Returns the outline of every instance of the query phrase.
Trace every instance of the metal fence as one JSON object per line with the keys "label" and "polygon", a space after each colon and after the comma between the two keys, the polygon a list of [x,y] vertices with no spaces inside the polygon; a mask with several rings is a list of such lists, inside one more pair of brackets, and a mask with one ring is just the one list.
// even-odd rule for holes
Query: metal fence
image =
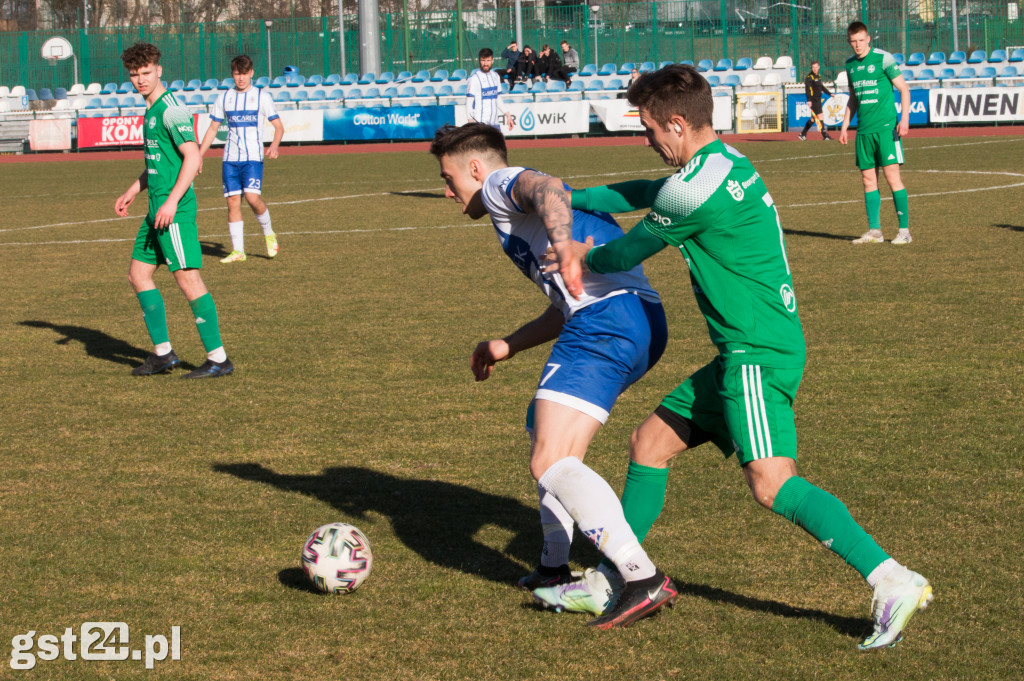
{"label": "metal fence", "polygon": [[[906,0],[899,6],[888,0],[801,0],[773,3],[768,0],[676,0],[601,5],[595,13],[587,4],[522,8],[523,41],[538,51],[544,42],[555,47],[564,39],[578,50],[582,63],[650,62],[790,55],[801,73],[814,58],[820,60],[825,77],[835,76],[850,53],[844,29],[849,21],[861,18],[872,28],[873,44],[891,52],[921,52],[983,49],[988,50],[1024,45],[1024,19],[1017,20],[1017,3],[994,0],[960,0],[959,20],[952,22],[954,0]],[[341,67],[342,51],[337,16],[274,19],[270,29],[260,20],[130,27],[100,27],[87,30],[0,32],[0,84],[38,88],[66,87],[77,82],[124,82],[127,78],[119,59],[122,50],[137,41],[150,41],[161,48],[165,79],[227,78],[230,59],[243,52],[253,57],[257,75],[279,75],[285,65],[293,65],[304,75],[360,71],[357,15],[344,15],[345,66]],[[387,71],[473,68],[479,48],[491,47],[498,56],[513,38],[515,23],[512,7],[482,10],[413,12],[381,15],[381,69]],[[43,42],[56,34],[70,40],[77,58],[50,66],[39,53]]]}

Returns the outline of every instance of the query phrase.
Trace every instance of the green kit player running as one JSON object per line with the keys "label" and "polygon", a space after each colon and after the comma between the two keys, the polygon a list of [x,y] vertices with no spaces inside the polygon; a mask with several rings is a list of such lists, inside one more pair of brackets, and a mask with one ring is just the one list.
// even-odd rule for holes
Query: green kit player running
{"label": "green kit player running", "polygon": [[[844,503],[796,474],[797,439],[792,406],[805,364],[805,344],[778,212],[764,182],[747,158],[718,139],[712,127],[712,96],[709,84],[692,66],[672,65],[640,77],[628,92],[629,101],[637,108],[649,143],[668,165],[682,168],[676,174],[658,181],[640,180],[572,192],[573,208],[622,212],[651,207],[649,214],[626,235],[600,246],[574,243],[574,252],[591,272],[608,273],[631,268],[669,246],[679,249],[687,264],[695,297],[720,354],[671,392],[631,437],[631,460],[622,499],[625,516],[638,539],[643,539],[663,508],[670,458],[710,440],[728,456],[735,452],[756,501],[799,526],[854,567],[874,590],[874,631],[859,647],[864,650],[896,644],[911,615],[931,602],[933,590],[925,578],[892,560],[852,518]],[[535,590],[537,599],[557,609],[617,612],[624,600],[609,594],[608,570],[603,565],[575,583]],[[549,255],[547,272],[564,266],[564,255],[556,266]]]}
{"label": "green kit player running", "polygon": [[[908,196],[900,175],[900,167],[904,162],[901,138],[909,134],[910,95],[909,88],[894,57],[881,49],[870,47],[870,36],[864,23],[855,20],[848,27],[848,40],[855,54],[846,61],[850,92],[839,139],[842,145],[848,144],[848,129],[853,115],[858,114],[858,124],[855,142],[857,165],[861,172],[869,230],[860,237],[854,240],[853,244],[884,243],[880,220],[880,196],[878,190],[878,169],[881,168],[892,193],[899,226],[898,235],[890,242],[895,245],[910,244]],[[899,90],[901,99],[901,115],[896,125],[894,87]]]}
{"label": "green kit player running", "polygon": [[143,310],[145,323],[155,349],[142,365],[132,370],[133,375],[152,375],[170,370],[181,363],[170,345],[163,299],[153,280],[153,275],[160,263],[165,263],[191,306],[208,359],[200,367],[186,374],[182,378],[220,377],[234,371],[221,342],[216,306],[201,277],[202,255],[198,237],[196,197],[191,186],[200,164],[199,148],[195,138],[192,116],[161,83],[160,50],[152,44],[138,43],[122,52],[122,61],[133,85],[148,105],[143,124],[146,169],[115,203],[116,214],[125,217],[136,196],[146,188],[149,194],[149,209],[136,238],[128,275]]}

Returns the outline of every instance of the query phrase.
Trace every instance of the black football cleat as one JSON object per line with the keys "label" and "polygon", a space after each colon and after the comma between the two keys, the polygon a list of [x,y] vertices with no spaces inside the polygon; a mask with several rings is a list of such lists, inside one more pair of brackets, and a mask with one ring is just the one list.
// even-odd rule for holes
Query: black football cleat
{"label": "black football cleat", "polygon": [[144,363],[132,369],[132,375],[139,376],[144,376],[162,373],[171,370],[180,364],[180,360],[175,353],[172,351],[167,354],[162,356],[152,353],[147,357]]}
{"label": "black football cleat", "polygon": [[670,579],[658,569],[653,577],[641,580],[627,582],[621,594],[611,609],[603,615],[589,621],[588,625],[604,630],[616,627],[626,627],[638,620],[652,615],[663,606],[672,606],[678,596],[678,590]]}
{"label": "black football cleat", "polygon": [[228,358],[223,362],[217,362],[207,359],[200,367],[182,376],[183,379],[213,378],[229,375],[234,369],[232,362]]}

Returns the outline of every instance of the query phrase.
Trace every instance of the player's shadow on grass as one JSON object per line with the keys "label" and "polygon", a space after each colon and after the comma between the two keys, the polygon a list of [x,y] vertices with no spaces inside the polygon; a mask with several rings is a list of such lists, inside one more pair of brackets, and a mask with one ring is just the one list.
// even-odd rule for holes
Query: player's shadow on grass
{"label": "player's shadow on grass", "polygon": [[397,196],[419,198],[438,199],[442,199],[446,198],[443,191],[434,192],[424,191],[402,191],[400,192],[390,192],[392,195]]}
{"label": "player's shadow on grass", "polygon": [[[408,547],[432,563],[505,584],[514,584],[536,561],[541,542],[537,510],[512,499],[441,481],[403,478],[359,467],[328,468],[318,475],[295,475],[281,474],[256,463],[215,464],[212,469],[245,480],[267,484],[282,490],[304,494],[329,504],[356,522],[371,510],[389,517],[396,535]],[[487,526],[498,527],[513,535],[501,551],[478,542],[474,537]],[[282,583],[291,586],[299,579],[287,570],[278,575]]]}
{"label": "player's shadow on grass", "polygon": [[848,241],[854,240],[858,236],[848,235],[840,235],[829,233],[815,231],[784,229],[783,232],[788,236],[805,236],[819,238]]}
{"label": "player's shadow on grass", "polygon": [[1020,225],[1002,224],[993,224],[994,227],[1006,229],[1012,231],[1020,232],[1024,232],[1024,226]]}
{"label": "player's shadow on grass", "polygon": [[135,366],[140,365],[150,353],[146,350],[136,347],[122,340],[113,337],[101,331],[81,326],[56,324],[49,322],[34,320],[26,320],[18,323],[23,326],[52,330],[61,336],[54,342],[58,345],[66,345],[72,341],[81,342],[87,354],[92,357],[120,364]]}
{"label": "player's shadow on grass", "polygon": [[[226,257],[231,252],[226,249],[224,244],[220,242],[202,241],[200,243],[202,255],[206,256],[220,258]],[[256,252],[247,252],[246,253],[247,258],[259,258],[271,260],[270,256]],[[261,247],[264,241],[260,240]]]}

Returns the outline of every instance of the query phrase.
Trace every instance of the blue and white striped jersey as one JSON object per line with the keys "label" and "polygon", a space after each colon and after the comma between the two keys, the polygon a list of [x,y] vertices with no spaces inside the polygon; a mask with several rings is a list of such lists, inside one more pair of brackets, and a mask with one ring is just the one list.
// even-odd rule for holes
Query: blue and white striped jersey
{"label": "blue and white striped jersey", "polygon": [[492,69],[485,73],[477,69],[467,80],[466,112],[469,119],[496,127],[498,123],[498,98],[500,93],[501,79]]}
{"label": "blue and white striped jersey", "polygon": [[[541,289],[554,305],[560,309],[568,321],[576,311],[602,300],[625,293],[634,293],[651,302],[660,302],[660,297],[647,280],[641,264],[626,272],[604,274],[583,272],[584,294],[580,300],[574,299],[568,292],[560,274],[545,274],[540,271],[540,264],[550,243],[542,219],[535,213],[525,213],[512,198],[512,189],[521,173],[528,169],[521,167],[510,167],[494,171],[485,179],[482,190],[482,198],[504,251],[517,267]],[[623,231],[609,214],[573,209],[572,239],[584,243],[588,237],[593,237],[595,245],[601,245],[624,235]]]}
{"label": "blue and white striped jersey", "polygon": [[251,87],[243,93],[234,88],[226,91],[216,99],[213,109],[210,115],[212,120],[221,123],[227,120],[228,134],[223,158],[224,162],[262,162],[264,153],[262,129],[264,118],[269,121],[277,119],[279,115],[269,93],[264,94],[263,88]]}

